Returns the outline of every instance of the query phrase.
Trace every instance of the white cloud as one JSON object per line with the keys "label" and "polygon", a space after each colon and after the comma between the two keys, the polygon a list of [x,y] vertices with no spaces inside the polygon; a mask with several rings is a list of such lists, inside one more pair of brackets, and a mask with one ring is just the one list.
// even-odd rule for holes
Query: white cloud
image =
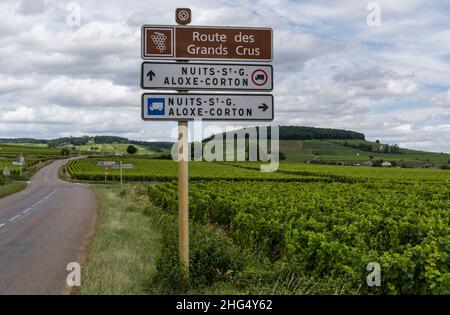
{"label": "white cloud", "polygon": [[20,90],[21,91],[22,91],[29,88],[35,87],[35,81],[31,78],[30,77],[24,78],[21,77],[4,75],[0,74],[0,94],[4,94]]}
{"label": "white cloud", "polygon": [[[382,19],[381,27],[368,27],[366,23],[368,1],[340,0],[334,1],[288,0],[228,1],[193,0],[188,4],[193,10],[194,25],[270,26],[274,29],[274,56],[276,111],[275,123],[351,129],[366,133],[370,139],[406,144],[410,147],[450,152],[450,132],[448,124],[450,120],[450,64],[448,22],[450,7],[447,1],[437,0],[430,3],[417,0],[380,0]],[[31,0],[23,1],[3,0],[0,5],[0,137],[30,136],[44,138],[52,138],[65,135],[100,134],[121,135],[138,139],[169,139],[173,123],[146,123],[141,121],[139,84],[140,66],[140,25],[145,24],[174,24],[174,8],[186,6],[185,1],[168,0],[163,2],[132,0],[126,1],[81,1],[81,25],[76,27],[67,25],[67,2],[54,0]],[[432,86],[441,86],[440,91],[433,90]]]}
{"label": "white cloud", "polygon": [[438,107],[449,108],[450,110],[450,89],[444,93],[440,93],[436,95],[431,98],[431,104]]}
{"label": "white cloud", "polygon": [[19,11],[25,15],[31,15],[44,13],[46,9],[46,6],[44,0],[22,0],[19,7]]}
{"label": "white cloud", "polygon": [[388,80],[387,83],[387,91],[393,94],[398,95],[408,95],[413,94],[418,91],[417,90],[417,84],[413,83],[396,80]]}
{"label": "white cloud", "polygon": [[64,104],[69,107],[87,107],[94,108],[99,106],[108,108],[114,106],[121,106],[124,108],[128,106],[133,106],[139,97],[133,93],[129,87],[117,85],[108,80],[98,79],[75,79],[64,77],[58,77],[45,84],[42,88],[42,92],[45,94],[48,101],[57,104]]}

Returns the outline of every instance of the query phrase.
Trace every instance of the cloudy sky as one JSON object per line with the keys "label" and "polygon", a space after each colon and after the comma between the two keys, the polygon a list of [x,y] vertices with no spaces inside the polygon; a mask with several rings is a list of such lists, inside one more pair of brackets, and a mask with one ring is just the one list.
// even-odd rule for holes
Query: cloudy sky
{"label": "cloudy sky", "polygon": [[140,116],[140,28],[142,24],[174,24],[174,8],[187,6],[193,9],[193,25],[261,26],[274,28],[275,123],[356,130],[365,133],[367,138],[418,149],[450,152],[450,2],[446,0],[377,0],[381,14],[380,26],[376,26],[377,19],[367,18],[375,16],[377,6],[366,0],[304,0],[217,1],[195,0],[186,1],[158,0],[83,0],[75,1],[53,0],[29,0],[17,1],[1,0],[0,6],[0,137],[21,137],[54,138],[62,136],[108,134],[143,140],[169,140],[175,123],[142,122]]}

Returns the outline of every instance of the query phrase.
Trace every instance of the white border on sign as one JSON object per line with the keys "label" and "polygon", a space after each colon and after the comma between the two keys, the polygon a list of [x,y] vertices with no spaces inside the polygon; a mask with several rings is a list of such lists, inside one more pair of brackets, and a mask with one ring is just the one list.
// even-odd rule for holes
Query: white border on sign
{"label": "white border on sign", "polygon": [[[273,62],[273,28],[255,27],[248,27],[226,26],[202,26],[182,25],[149,25],[147,24],[142,26],[141,31],[141,58],[145,60],[159,59],[160,60],[200,60],[209,61],[246,62]],[[213,58],[191,57],[176,57],[176,28],[182,28],[217,29],[228,29],[263,30],[270,31],[271,43],[270,51],[271,53],[271,59],[256,59],[234,58]],[[145,28],[173,28],[173,56],[166,56],[168,55],[158,56],[153,55],[151,56],[145,56]]]}
{"label": "white border on sign", "polygon": [[[196,119],[200,119],[204,121],[263,121],[270,122],[274,120],[274,96],[271,94],[249,93],[184,93],[180,94],[174,93],[143,93],[141,97],[141,116],[142,120],[147,121],[193,121]],[[165,117],[157,118],[159,117],[146,118],[144,114],[145,112],[145,104],[144,100],[146,96],[157,96],[157,95],[190,96],[208,96],[212,95],[217,96],[255,96],[270,97],[272,106],[271,107],[271,118],[264,119],[262,118],[246,118],[242,119],[236,118],[213,118],[193,117],[177,118],[169,117]]]}
{"label": "white border on sign", "polygon": [[175,30],[173,26],[162,27],[156,26],[147,27],[147,29],[156,29],[170,31],[172,40],[171,45],[171,50],[172,54],[170,56],[166,54],[147,54],[146,50],[147,34],[143,26],[141,31],[142,43],[141,42],[142,47],[141,52],[142,56],[142,59],[159,59],[164,58],[164,59],[168,58],[170,59],[175,57]]}
{"label": "white border on sign", "polygon": [[[167,61],[144,61],[141,65],[141,70],[140,85],[141,89],[146,90],[195,90],[218,91],[235,91],[268,92],[273,90],[274,81],[273,72],[273,66],[270,64],[256,64],[230,63],[206,63],[202,62],[184,63],[183,64]],[[259,67],[263,68],[266,67],[270,69],[270,87],[265,89],[261,88],[230,88],[212,87],[208,88],[204,87],[186,87],[182,88],[162,86],[160,87],[144,87],[144,75],[145,77],[144,68],[144,64],[164,64],[190,66],[226,66]]]}

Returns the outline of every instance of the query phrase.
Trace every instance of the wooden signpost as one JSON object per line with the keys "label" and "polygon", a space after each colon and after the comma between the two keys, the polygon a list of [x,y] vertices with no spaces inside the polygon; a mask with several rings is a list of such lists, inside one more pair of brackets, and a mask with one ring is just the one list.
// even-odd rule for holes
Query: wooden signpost
{"label": "wooden signpost", "polygon": [[[147,25],[142,26],[142,38],[141,57],[146,60],[172,60],[172,62],[143,62],[141,69],[141,88],[158,90],[169,89],[177,91],[177,93],[143,93],[142,98],[142,119],[146,121],[178,121],[178,188],[179,210],[179,257],[185,279],[189,274],[189,215],[188,132],[188,121],[192,119],[242,121],[272,121],[274,117],[274,107],[273,96],[268,94],[215,94],[190,94],[188,90],[206,90],[249,91],[256,92],[273,90],[273,67],[269,64],[261,64],[263,62],[270,62],[273,58],[273,33],[271,28],[186,26],[192,21],[190,8],[179,8],[175,11],[177,26]],[[186,63],[192,60],[258,62],[259,64],[213,63]]]}

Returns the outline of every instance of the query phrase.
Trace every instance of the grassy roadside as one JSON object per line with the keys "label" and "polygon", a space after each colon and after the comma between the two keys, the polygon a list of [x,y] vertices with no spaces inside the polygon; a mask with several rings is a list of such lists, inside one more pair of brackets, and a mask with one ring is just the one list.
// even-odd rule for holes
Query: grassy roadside
{"label": "grassy roadside", "polygon": [[6,179],[0,175],[0,198],[2,198],[15,193],[19,192],[27,187],[27,181],[29,181],[33,175],[37,173],[39,170],[53,162],[53,160],[49,160],[39,164],[35,166],[30,170],[26,172],[21,176],[17,175],[12,175],[10,179]]}
{"label": "grassy roadside", "polygon": [[2,198],[20,191],[26,188],[27,187],[27,183],[25,182],[13,181],[15,182],[11,182],[4,185],[0,185],[0,198]]}
{"label": "grassy roadside", "polygon": [[154,260],[158,253],[159,235],[153,225],[150,217],[143,213],[148,206],[145,187],[137,185],[127,185],[122,189],[116,185],[98,185],[93,187],[96,194],[99,210],[96,233],[90,247],[86,265],[83,270],[82,286],[77,293],[82,295],[99,294],[149,294],[149,280],[154,269]]}
{"label": "grassy roadside", "polygon": [[286,269],[284,264],[276,265],[256,259],[235,245],[229,237],[219,228],[209,225],[190,224],[190,271],[191,279],[188,284],[181,282],[179,277],[177,219],[175,215],[150,203],[147,184],[128,184],[122,189],[117,185],[93,185],[99,209],[96,232],[90,247],[86,264],[82,269],[83,275],[81,289],[71,293],[85,295],[107,295],[112,294],[125,295],[162,294],[295,294],[359,294],[352,288],[346,288],[345,282],[332,279],[320,280],[304,276],[296,270]]}

